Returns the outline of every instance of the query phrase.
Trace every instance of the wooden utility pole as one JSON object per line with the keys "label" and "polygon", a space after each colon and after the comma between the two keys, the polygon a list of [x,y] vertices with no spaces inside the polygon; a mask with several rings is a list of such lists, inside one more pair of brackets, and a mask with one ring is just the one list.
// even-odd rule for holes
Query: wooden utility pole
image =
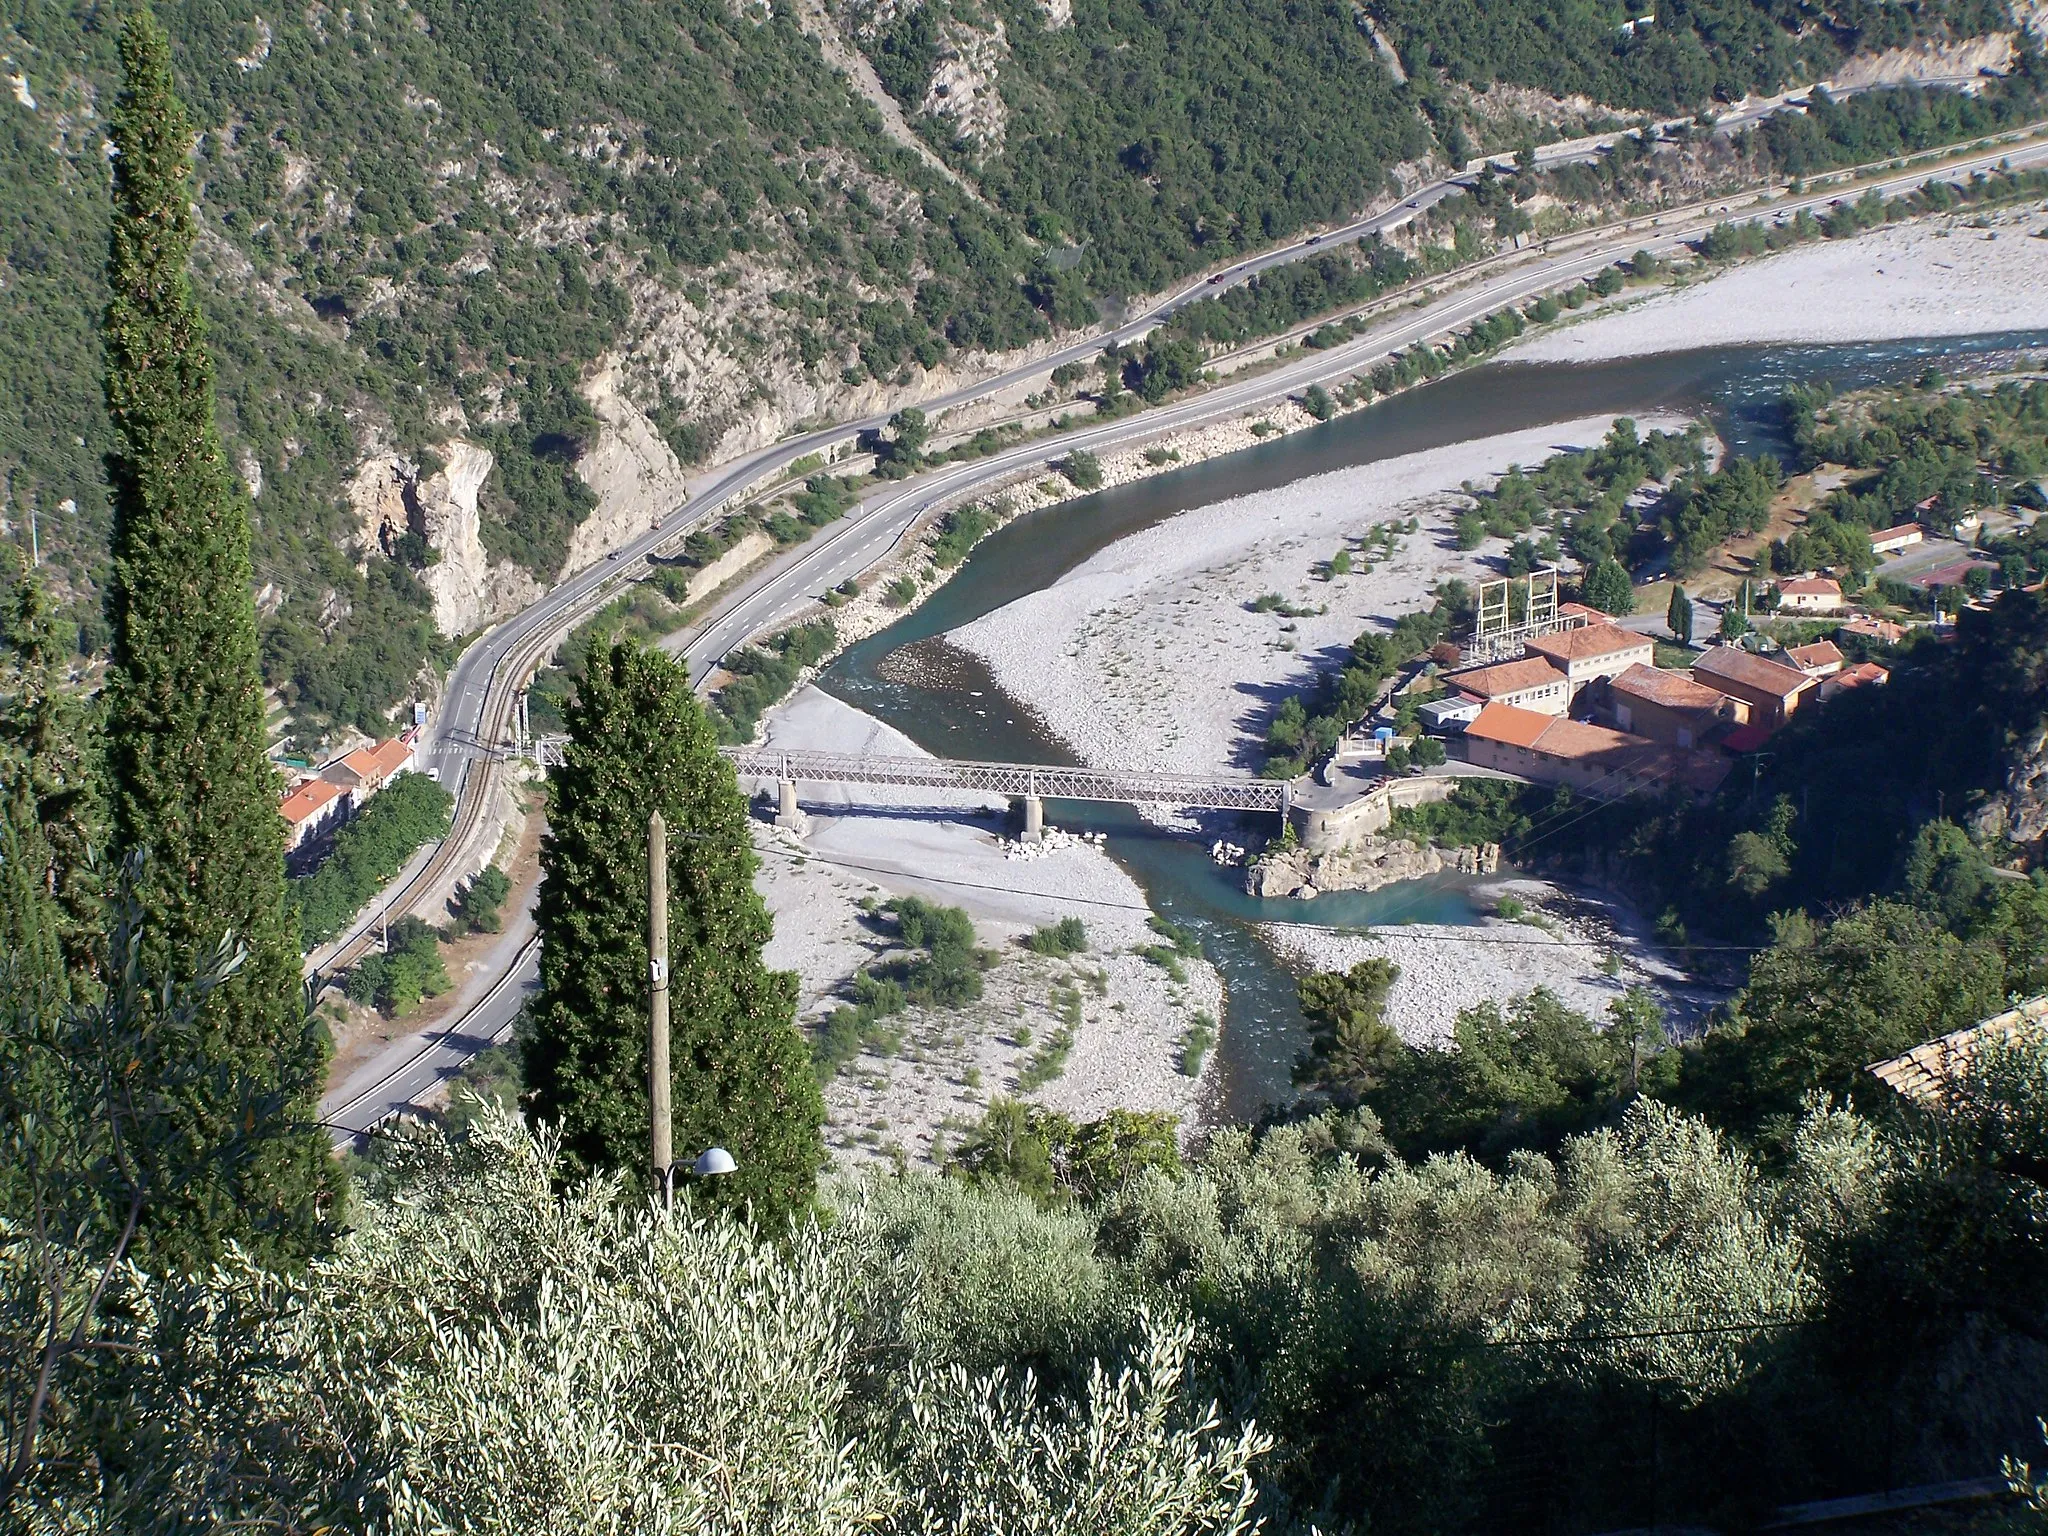
{"label": "wooden utility pole", "polygon": [[651,1166],[666,1205],[672,1201],[672,1141],[668,963],[667,858],[665,825],[658,810],[650,815],[648,844],[649,858],[650,1048]]}

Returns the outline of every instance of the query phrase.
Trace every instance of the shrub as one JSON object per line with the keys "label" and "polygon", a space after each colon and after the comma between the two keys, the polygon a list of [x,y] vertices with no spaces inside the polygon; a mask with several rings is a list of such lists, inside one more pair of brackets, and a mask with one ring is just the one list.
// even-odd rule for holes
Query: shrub
{"label": "shrub", "polygon": [[1084,951],[1089,947],[1085,927],[1081,918],[1070,915],[1034,931],[1022,940],[1024,947],[1035,953],[1054,956],[1065,956]]}
{"label": "shrub", "polygon": [[1083,450],[1077,450],[1064,458],[1058,466],[1062,474],[1079,490],[1091,491],[1103,485],[1103,476],[1099,461],[1094,455]]}

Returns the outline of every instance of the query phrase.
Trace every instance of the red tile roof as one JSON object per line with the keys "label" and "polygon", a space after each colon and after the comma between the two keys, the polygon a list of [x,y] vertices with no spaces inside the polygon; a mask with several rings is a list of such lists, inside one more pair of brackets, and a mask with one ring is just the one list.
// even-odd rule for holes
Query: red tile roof
{"label": "red tile roof", "polygon": [[1906,523],[1875,531],[1869,535],[1873,546],[1896,540],[1914,541],[1924,538],[1924,531],[1918,523]]}
{"label": "red tile roof", "polygon": [[1721,745],[1725,751],[1740,754],[1754,752],[1762,747],[1769,739],[1772,733],[1769,727],[1758,724],[1750,724],[1739,727],[1722,738]]}
{"label": "red tile roof", "polygon": [[1830,641],[1823,640],[1806,645],[1787,647],[1785,654],[1802,670],[1812,672],[1825,667],[1840,668],[1846,660],[1842,652]]}
{"label": "red tile roof", "polygon": [[389,776],[412,755],[411,745],[399,738],[393,738],[370,748],[360,748],[345,755],[341,762],[363,780],[381,780]]}
{"label": "red tile roof", "polygon": [[1668,757],[1662,748],[1644,738],[1604,727],[1555,717],[1536,743],[1535,750],[1550,756],[1569,759],[1596,757],[1619,752],[1637,753],[1635,761],[1625,766],[1640,766],[1646,771],[1654,771],[1654,761]]}
{"label": "red tile roof", "polygon": [[281,814],[288,825],[294,827],[302,825],[346,793],[341,787],[325,780],[313,779],[305,782],[285,796],[280,806]]}
{"label": "red tile roof", "polygon": [[1668,671],[1639,663],[1631,666],[1609,682],[1608,687],[1615,693],[1674,709],[1717,709],[1726,702],[1726,696],[1716,689],[1695,681],[1684,672]]}
{"label": "red tile roof", "polygon": [[1898,644],[1906,635],[1905,627],[1892,621],[1865,617],[1860,617],[1849,621],[1841,626],[1839,633],[1861,636],[1878,640],[1887,644]]}
{"label": "red tile roof", "polygon": [[1466,736],[1531,749],[1550,726],[1556,723],[1556,717],[1525,710],[1510,705],[1495,702],[1487,704],[1467,727]]}
{"label": "red tile roof", "polygon": [[1817,577],[1794,579],[1780,583],[1778,589],[1781,595],[1842,595],[1839,583],[1831,578]]}
{"label": "red tile roof", "polygon": [[1564,661],[1585,660],[1637,649],[1651,649],[1654,643],[1648,638],[1612,624],[1596,623],[1528,640],[1525,647],[1529,650]]}
{"label": "red tile roof", "polygon": [[1525,657],[1517,660],[1500,663],[1453,675],[1447,681],[1465,691],[1484,697],[1492,698],[1550,684],[1563,684],[1566,680],[1564,674],[1548,660],[1540,657]]}
{"label": "red tile roof", "polygon": [[1797,669],[1754,654],[1738,646],[1721,645],[1708,648],[1692,665],[1693,675],[1711,686],[1723,680],[1782,697],[1788,697],[1811,684],[1813,680]]}

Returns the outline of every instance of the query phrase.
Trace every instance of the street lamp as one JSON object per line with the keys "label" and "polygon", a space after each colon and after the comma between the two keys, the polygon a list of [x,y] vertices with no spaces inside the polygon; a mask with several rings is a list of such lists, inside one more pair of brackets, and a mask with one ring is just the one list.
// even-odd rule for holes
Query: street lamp
{"label": "street lamp", "polygon": [[737,1165],[731,1154],[722,1147],[712,1147],[700,1155],[693,1164],[692,1172],[696,1177],[703,1178],[735,1174]]}

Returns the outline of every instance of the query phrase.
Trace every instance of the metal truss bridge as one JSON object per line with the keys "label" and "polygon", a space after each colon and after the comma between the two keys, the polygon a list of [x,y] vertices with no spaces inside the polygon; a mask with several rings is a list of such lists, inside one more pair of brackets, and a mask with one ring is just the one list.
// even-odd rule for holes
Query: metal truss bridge
{"label": "metal truss bridge", "polygon": [[1287,782],[1233,775],[1188,775],[1010,763],[788,751],[767,748],[729,747],[720,749],[741,777],[772,779],[785,786],[803,782],[897,786],[974,792],[1040,801],[1047,799],[1165,805],[1286,814],[1290,804]]}

